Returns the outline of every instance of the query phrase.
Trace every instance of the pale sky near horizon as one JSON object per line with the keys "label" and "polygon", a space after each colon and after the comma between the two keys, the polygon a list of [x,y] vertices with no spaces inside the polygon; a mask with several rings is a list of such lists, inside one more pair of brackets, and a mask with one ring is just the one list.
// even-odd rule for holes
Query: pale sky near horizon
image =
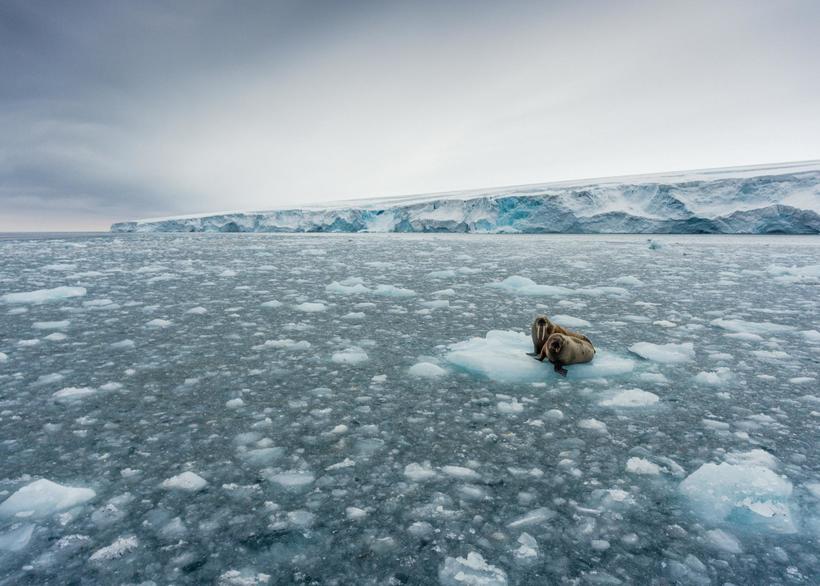
{"label": "pale sky near horizon", "polygon": [[257,209],[332,200],[432,192],[580,178],[813,159],[820,158],[820,2],[796,0],[491,2],[487,1],[287,1],[2,0],[0,14],[0,230],[106,230],[111,222],[136,218],[239,209]]}

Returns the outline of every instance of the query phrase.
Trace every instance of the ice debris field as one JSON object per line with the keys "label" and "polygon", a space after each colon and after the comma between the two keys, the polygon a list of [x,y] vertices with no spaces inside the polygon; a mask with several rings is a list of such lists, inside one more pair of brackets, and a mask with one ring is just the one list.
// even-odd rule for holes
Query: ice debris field
{"label": "ice debris field", "polygon": [[[429,584],[487,586],[515,584],[820,584],[820,314],[820,242],[814,237],[616,236],[302,235],[151,235],[0,239],[0,584]],[[529,324],[538,312],[590,336],[599,352],[592,364],[570,366],[566,380],[530,357]]]}

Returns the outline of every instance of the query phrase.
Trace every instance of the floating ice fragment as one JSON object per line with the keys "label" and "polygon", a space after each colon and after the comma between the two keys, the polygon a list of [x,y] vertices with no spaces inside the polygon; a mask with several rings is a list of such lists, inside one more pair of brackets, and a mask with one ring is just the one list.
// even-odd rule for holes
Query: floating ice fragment
{"label": "floating ice fragment", "polygon": [[0,551],[4,551],[15,552],[23,550],[28,544],[35,528],[35,524],[25,523],[20,523],[12,526],[10,530],[0,534]]}
{"label": "floating ice fragment", "polygon": [[743,550],[739,540],[733,535],[720,529],[714,529],[706,532],[707,543],[714,548],[734,554],[739,554],[743,552]]}
{"label": "floating ice fragment", "polygon": [[466,558],[460,558],[447,557],[439,572],[439,581],[442,586],[506,586],[508,582],[506,573],[501,569],[487,563],[478,552],[469,552]]}
{"label": "floating ice fragment", "polygon": [[315,477],[311,472],[298,470],[269,474],[268,479],[286,490],[292,490],[296,491],[304,489],[314,482]]}
{"label": "floating ice fragment", "polygon": [[701,371],[692,379],[698,384],[716,386],[723,386],[734,380],[735,376],[729,368],[724,367],[720,367],[713,371]]}
{"label": "floating ice fragment", "polygon": [[583,319],[567,315],[560,314],[552,316],[551,320],[555,323],[567,328],[571,328],[592,327],[591,323]]}
{"label": "floating ice fragment", "polygon": [[229,399],[225,404],[226,408],[233,409],[237,409],[242,407],[245,405],[244,401],[240,398]]}
{"label": "floating ice fragment", "polygon": [[779,533],[794,533],[796,529],[790,498],[793,490],[790,482],[765,466],[725,463],[719,464],[707,463],[687,477],[680,485],[679,490],[688,500],[695,514],[708,523],[724,522],[752,528],[768,530]]}
{"label": "floating ice fragment", "polygon": [[255,572],[254,570],[246,570],[242,571],[233,569],[225,572],[218,577],[218,586],[259,586],[269,583],[271,576],[267,574]]}
{"label": "floating ice fragment", "polygon": [[207,481],[197,474],[191,471],[187,471],[180,474],[164,480],[161,484],[162,488],[195,492],[201,490],[207,485]]}
{"label": "floating ice fragment", "polygon": [[421,482],[432,479],[437,477],[437,474],[428,463],[422,464],[412,463],[405,466],[404,473],[405,476],[412,481],[417,482]]}
{"label": "floating ice fragment", "polygon": [[0,362],[4,362],[8,360],[8,355],[2,352],[0,352]]}
{"label": "floating ice fragment", "polygon": [[545,507],[540,507],[522,515],[510,521],[507,525],[510,529],[516,529],[528,526],[544,524],[554,518],[557,514],[552,510]]}
{"label": "floating ice fragment", "polygon": [[519,295],[534,296],[543,296],[566,297],[570,296],[575,292],[571,289],[559,286],[545,285],[539,285],[529,278],[516,275],[508,277],[502,281],[489,284],[490,287]]}
{"label": "floating ice fragment", "polygon": [[626,471],[642,475],[660,475],[660,467],[656,464],[643,458],[637,457],[632,457],[627,460],[626,467]]}
{"label": "floating ice fragment", "polygon": [[397,287],[393,285],[377,285],[376,289],[373,292],[374,295],[389,297],[399,297],[397,298],[411,297],[416,295],[415,291],[408,289]]}
{"label": "floating ice fragment", "polygon": [[447,371],[435,364],[430,362],[419,362],[408,369],[408,373],[412,376],[427,378],[436,378],[447,374]]}
{"label": "floating ice fragment", "polygon": [[0,517],[19,516],[42,518],[64,510],[69,509],[93,499],[97,495],[93,489],[65,486],[46,479],[40,479],[20,488],[0,505]]}
{"label": "floating ice fragment", "polygon": [[599,420],[592,418],[578,420],[577,424],[579,428],[602,433],[607,433],[607,427],[605,423]]}
{"label": "floating ice fragment", "polygon": [[479,480],[480,476],[477,472],[469,468],[460,466],[450,465],[446,465],[441,468],[442,472],[448,476],[464,480]]}
{"label": "floating ice fragment", "polygon": [[795,330],[793,326],[784,325],[768,322],[753,322],[737,319],[721,319],[713,319],[710,323],[715,326],[733,332],[759,335],[763,336],[768,334],[785,332]]}
{"label": "floating ice fragment", "polygon": [[367,361],[369,358],[366,352],[362,349],[358,347],[352,347],[342,351],[333,353],[331,356],[331,360],[337,363],[355,365]]}
{"label": "floating ice fragment", "polygon": [[346,513],[346,517],[350,520],[356,521],[365,518],[367,515],[367,511],[357,507],[347,507],[345,511]]}
{"label": "floating ice fragment", "polygon": [[200,306],[196,306],[196,307],[191,308],[186,311],[186,314],[198,315],[202,315],[207,313],[207,309],[204,307]]}
{"label": "floating ice fragment", "polygon": [[648,360],[656,362],[673,364],[687,362],[693,360],[695,356],[693,343],[689,342],[682,343],[654,344],[646,342],[639,342],[629,347],[630,351]]}
{"label": "floating ice fragment", "polygon": [[[551,364],[539,362],[526,354],[532,351],[531,336],[516,332],[492,330],[488,332],[485,338],[476,337],[465,341],[449,345],[446,360],[463,370],[501,382],[538,382],[559,378]],[[600,349],[591,363],[569,366],[568,378],[594,378],[623,375],[632,372],[635,365],[634,361]]]}
{"label": "floating ice fragment", "polygon": [[172,325],[172,321],[157,318],[150,321],[146,323],[146,327],[153,328],[164,328],[168,327]]}
{"label": "floating ice fragment", "polygon": [[52,397],[59,402],[69,402],[82,399],[96,393],[95,389],[88,387],[67,387],[53,393]]}
{"label": "floating ice fragment", "polygon": [[110,344],[111,348],[121,349],[125,349],[134,348],[135,344],[132,340],[128,339],[124,339],[124,340]]}
{"label": "floating ice fragment", "polygon": [[23,304],[27,303],[38,304],[62,300],[71,298],[84,296],[86,293],[86,288],[82,287],[74,287],[62,286],[50,289],[43,289],[26,292],[10,293],[0,296],[0,301],[10,304]]}
{"label": "floating ice fragment", "polygon": [[655,404],[660,400],[656,394],[638,389],[629,389],[617,393],[611,398],[603,400],[599,404],[603,406],[612,407],[629,408],[650,406]]}
{"label": "floating ice fragment", "polygon": [[279,307],[283,305],[281,301],[275,300],[271,300],[261,304],[262,307],[269,308],[275,308]]}
{"label": "floating ice fragment", "polygon": [[327,310],[327,306],[322,303],[315,303],[306,302],[293,306],[298,311],[309,313],[323,312]]}
{"label": "floating ice fragment", "polygon": [[34,329],[43,330],[63,330],[67,329],[70,325],[70,320],[63,320],[59,321],[45,321],[35,322],[31,325]]}
{"label": "floating ice fragment", "polygon": [[505,414],[517,414],[523,412],[524,408],[524,405],[518,402],[516,398],[511,399],[513,400],[507,402],[503,401],[497,403],[497,408],[500,413]]}
{"label": "floating ice fragment", "polygon": [[89,561],[96,562],[107,561],[121,558],[134,550],[138,547],[139,543],[136,536],[121,537],[114,541],[111,545],[99,549],[90,556]]}

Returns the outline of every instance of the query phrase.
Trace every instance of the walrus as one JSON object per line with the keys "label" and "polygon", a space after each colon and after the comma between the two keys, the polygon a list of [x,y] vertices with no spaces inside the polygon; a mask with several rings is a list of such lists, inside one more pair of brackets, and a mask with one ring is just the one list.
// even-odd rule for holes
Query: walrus
{"label": "walrus", "polygon": [[559,333],[554,333],[547,340],[538,356],[538,360],[543,361],[546,357],[554,366],[554,371],[563,376],[567,376],[567,370],[562,366],[566,365],[590,362],[594,358],[595,350],[591,343],[588,339],[576,337]]}
{"label": "walrus", "polygon": [[568,330],[561,326],[552,322],[547,316],[539,315],[535,319],[532,325],[531,333],[534,349],[532,356],[537,356],[541,354],[544,345],[549,337],[556,333],[562,334],[584,340],[591,345],[591,341],[585,336]]}

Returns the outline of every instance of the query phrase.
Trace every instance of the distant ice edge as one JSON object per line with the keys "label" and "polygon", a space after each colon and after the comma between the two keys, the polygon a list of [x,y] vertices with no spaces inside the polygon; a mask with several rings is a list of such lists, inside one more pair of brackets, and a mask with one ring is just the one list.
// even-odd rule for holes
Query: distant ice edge
{"label": "distant ice edge", "polygon": [[819,162],[815,168],[796,172],[733,177],[676,176],[667,182],[633,180],[573,186],[546,185],[444,194],[437,198],[423,197],[386,201],[373,200],[356,202],[348,207],[331,204],[326,208],[314,208],[228,213],[114,223],[110,229],[114,232],[436,232],[459,233],[645,233],[820,234],[820,166]]}

